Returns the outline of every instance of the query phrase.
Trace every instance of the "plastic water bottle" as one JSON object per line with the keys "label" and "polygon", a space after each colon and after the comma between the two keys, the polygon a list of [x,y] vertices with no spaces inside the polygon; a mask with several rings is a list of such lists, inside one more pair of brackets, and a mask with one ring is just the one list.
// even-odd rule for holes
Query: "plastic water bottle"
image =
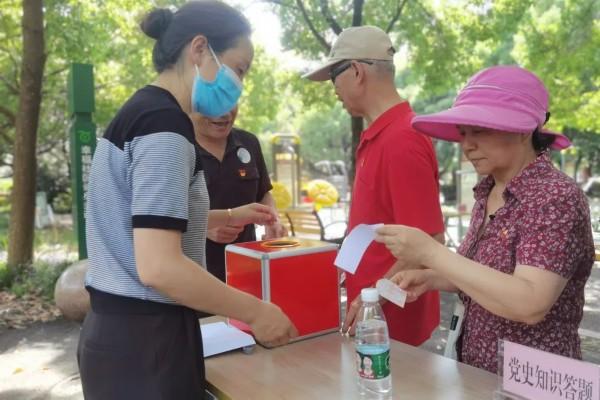
{"label": "plastic water bottle", "polygon": [[392,392],[392,383],[390,371],[390,347],[388,329],[384,315],[378,301],[379,297],[377,289],[373,288],[366,288],[361,291],[362,305],[357,315],[355,339],[356,351],[356,364],[358,372],[358,386],[363,399],[390,399]]}

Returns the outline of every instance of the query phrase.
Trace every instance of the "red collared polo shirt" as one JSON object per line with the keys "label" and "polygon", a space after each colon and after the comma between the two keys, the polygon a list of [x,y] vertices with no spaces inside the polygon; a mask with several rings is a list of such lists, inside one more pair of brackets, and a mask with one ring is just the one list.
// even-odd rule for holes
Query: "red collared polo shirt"
{"label": "red collared polo shirt", "polygon": [[[410,124],[414,114],[408,102],[402,102],[389,109],[376,119],[362,134],[356,157],[356,174],[353,189],[349,223],[349,230],[362,223],[402,224],[418,228],[433,235],[444,231],[443,220],[439,200],[438,166],[431,140],[413,129]],[[439,323],[439,292],[427,292],[414,302],[406,304],[405,309],[388,302],[383,307],[389,328],[391,338],[413,345],[419,345],[428,339]],[[349,303],[359,294],[362,288],[374,285],[389,269],[395,263],[395,258],[383,245],[373,242],[366,251],[355,275],[347,274],[346,281]]]}

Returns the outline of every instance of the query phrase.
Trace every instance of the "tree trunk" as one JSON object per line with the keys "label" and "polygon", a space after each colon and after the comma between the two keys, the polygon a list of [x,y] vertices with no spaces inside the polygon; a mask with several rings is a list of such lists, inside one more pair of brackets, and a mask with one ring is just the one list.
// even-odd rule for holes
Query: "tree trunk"
{"label": "tree trunk", "polygon": [[[351,165],[349,169],[349,184],[352,189],[356,171],[356,151],[360,141],[360,137],[364,127],[364,121],[362,117],[351,117],[352,139],[352,150]],[[353,11],[352,26],[362,26],[364,0],[354,0],[353,5]]]}
{"label": "tree trunk", "polygon": [[9,232],[8,257],[8,265],[12,272],[18,272],[18,267],[32,263],[33,253],[36,178],[36,140],[41,101],[41,88],[45,61],[44,46],[44,21],[42,0],[23,0],[22,32],[23,44],[23,54],[21,67],[19,107],[17,117],[14,150],[13,185],[11,203],[11,212]]}
{"label": "tree trunk", "polygon": [[349,184],[352,188],[355,175],[356,167],[356,151],[358,146],[360,142],[360,137],[362,132],[364,128],[364,121],[362,117],[351,117],[352,143],[351,165],[349,169]]}
{"label": "tree trunk", "polygon": [[577,183],[577,176],[579,169],[581,163],[583,158],[583,156],[580,151],[577,156],[577,158],[574,164],[573,178]]}

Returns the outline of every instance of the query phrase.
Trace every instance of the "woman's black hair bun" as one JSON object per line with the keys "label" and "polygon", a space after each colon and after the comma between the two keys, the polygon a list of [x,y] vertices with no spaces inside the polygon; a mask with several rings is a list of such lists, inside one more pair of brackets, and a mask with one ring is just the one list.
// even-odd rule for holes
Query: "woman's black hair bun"
{"label": "woman's black hair bun", "polygon": [[166,8],[158,8],[149,12],[143,20],[140,25],[142,31],[148,36],[156,40],[158,40],[167,29],[169,26],[173,18],[173,13],[170,9]]}

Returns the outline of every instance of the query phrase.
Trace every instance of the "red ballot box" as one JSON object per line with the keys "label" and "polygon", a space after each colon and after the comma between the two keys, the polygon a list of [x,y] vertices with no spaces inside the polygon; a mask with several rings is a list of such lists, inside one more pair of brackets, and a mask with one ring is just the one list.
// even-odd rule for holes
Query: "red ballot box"
{"label": "red ballot box", "polygon": [[[340,320],[339,272],[333,263],[337,254],[337,245],[321,241],[290,238],[273,240],[232,244],[225,248],[227,284],[277,305],[285,312],[298,329],[300,339],[339,330]],[[245,331],[250,331],[248,326],[239,321],[230,320],[231,324]]]}

